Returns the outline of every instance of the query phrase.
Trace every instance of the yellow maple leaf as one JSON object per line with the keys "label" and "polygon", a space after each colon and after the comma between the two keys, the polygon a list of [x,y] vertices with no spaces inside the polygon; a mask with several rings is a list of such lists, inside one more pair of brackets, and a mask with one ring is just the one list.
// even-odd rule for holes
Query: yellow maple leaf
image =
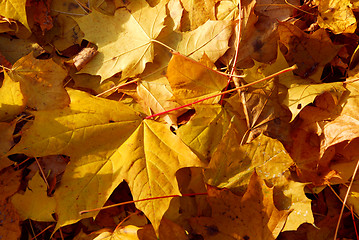
{"label": "yellow maple leaf", "polygon": [[233,124],[231,124],[219,145],[213,155],[208,167],[204,172],[206,182],[211,185],[223,188],[228,188],[235,189],[239,192],[244,192],[249,182],[249,178],[256,168],[258,175],[267,180],[279,177],[293,164],[293,161],[280,142],[277,140],[261,135],[248,144],[241,145],[240,147],[241,137]]}
{"label": "yellow maple leaf", "polygon": [[26,0],[5,0],[0,3],[0,15],[4,16],[4,17],[12,19],[17,20],[23,24],[27,29],[31,31],[30,28],[28,24],[26,12]]}
{"label": "yellow maple leaf", "polygon": [[[227,82],[227,77],[222,75],[215,71],[211,68],[178,54],[174,54],[172,58],[169,63],[167,70],[167,77],[172,89],[174,97],[181,103],[184,104],[190,103],[213,94],[220,93],[222,89],[226,86]],[[216,97],[205,101],[204,103],[214,103],[219,101],[220,97]]]}
{"label": "yellow maple leaf", "polygon": [[[70,155],[71,161],[66,170],[61,182],[61,186],[55,191],[58,219],[57,228],[76,222],[83,218],[94,216],[97,213],[88,213],[80,216],[79,211],[101,207],[114,190],[123,180],[127,181],[134,199],[150,198],[171,195],[180,195],[175,173],[180,168],[192,166],[200,167],[205,165],[196,156],[166,125],[150,120],[143,121],[134,110],[119,102],[93,97],[86,93],[79,91],[72,90],[68,92],[71,97],[71,105],[65,109],[34,112],[35,120],[29,129],[25,132],[20,141],[8,154],[23,153],[29,156],[43,156],[61,154]],[[143,211],[157,230],[162,217],[169,205],[171,198],[153,200],[149,202],[137,202],[136,207]]]}
{"label": "yellow maple leaf", "polygon": [[115,12],[114,16],[108,16],[94,10],[92,13],[76,20],[82,30],[85,34],[85,38],[98,46],[99,53],[81,71],[81,73],[87,73],[101,76],[102,80],[109,78],[117,73],[122,72],[121,78],[127,78],[143,72],[147,63],[152,61],[154,57],[154,42],[164,26],[164,19],[166,16],[166,9],[164,1],[152,8],[148,5],[146,1],[142,0],[140,1],[134,1],[125,8],[120,8]]}
{"label": "yellow maple leaf", "polygon": [[45,110],[58,108],[62,108],[68,105],[70,101],[69,97],[63,85],[63,81],[67,75],[66,70],[57,64],[52,59],[44,60],[35,59],[32,53],[30,53],[17,61],[9,73],[9,76],[14,80],[19,82],[23,93],[27,101],[27,105],[38,110]]}

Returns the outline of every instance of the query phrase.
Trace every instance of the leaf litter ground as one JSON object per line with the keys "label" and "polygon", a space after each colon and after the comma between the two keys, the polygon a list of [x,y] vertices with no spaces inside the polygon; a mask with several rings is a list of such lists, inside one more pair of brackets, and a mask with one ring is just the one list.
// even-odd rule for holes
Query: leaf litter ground
{"label": "leaf litter ground", "polygon": [[359,161],[358,142],[358,57],[355,13],[359,8],[356,3],[323,0],[309,1],[240,1],[135,0],[131,1],[11,0],[0,2],[0,62],[2,66],[0,97],[0,185],[1,190],[0,237],[7,239],[281,239],[358,239],[357,229],[359,209],[356,169]]}

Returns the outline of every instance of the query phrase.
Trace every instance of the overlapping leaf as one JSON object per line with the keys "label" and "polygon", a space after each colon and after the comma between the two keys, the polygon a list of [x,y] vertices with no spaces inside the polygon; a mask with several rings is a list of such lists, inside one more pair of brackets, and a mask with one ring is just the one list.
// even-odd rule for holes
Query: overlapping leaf
{"label": "overlapping leaf", "polygon": [[264,181],[254,172],[250,177],[249,185],[242,198],[235,195],[226,189],[218,190],[212,187],[208,188],[208,201],[212,208],[212,217],[200,217],[191,219],[191,224],[194,229],[207,239],[222,239],[226,240],[243,239],[274,239],[277,237],[284,225],[289,212],[285,210],[280,211],[274,206],[273,197],[273,189],[267,187]]}
{"label": "overlapping leaf", "polygon": [[230,122],[230,117],[227,111],[219,105],[200,105],[196,107],[195,106],[196,114],[187,124],[183,126],[178,129],[177,134],[182,140],[185,143],[203,160],[208,159],[216,149],[223,136],[226,132]]}
{"label": "overlapping leaf", "polygon": [[183,55],[188,56],[197,61],[202,58],[204,53],[208,56],[211,61],[214,62],[220,58],[229,48],[228,43],[230,37],[232,32],[232,23],[226,19],[221,21],[208,21],[193,31],[183,32],[171,31],[159,36],[159,40],[182,54]]}
{"label": "overlapping leaf", "polygon": [[1,2],[0,7],[0,15],[16,20],[17,20],[23,24],[26,28],[30,30],[30,29],[27,18],[26,11],[25,6],[26,8],[26,0],[6,0]]}
{"label": "overlapping leaf", "polygon": [[350,92],[349,97],[348,95],[343,109],[340,116],[333,121],[325,125],[324,129],[324,133],[325,137],[322,146],[322,151],[324,151],[329,147],[343,141],[350,141],[359,136],[359,132],[357,131],[358,127],[359,121],[357,114],[359,107],[359,103],[357,99],[358,93],[359,95],[358,86],[359,86],[358,82],[348,84],[347,88]]}
{"label": "overlapping leaf", "polygon": [[[86,93],[78,91],[70,91],[71,103],[69,107],[61,110],[54,110],[34,112],[35,118],[36,119],[31,127],[22,137],[21,142],[11,150],[8,154],[19,153],[24,153],[28,155],[37,157],[51,155],[62,154],[70,156],[72,161],[68,167],[61,186],[57,193],[60,193],[57,204],[59,211],[59,220],[58,225],[60,226],[77,221],[82,218],[78,213],[79,211],[102,206],[113,190],[123,179],[122,177],[115,178],[116,174],[112,168],[112,162],[108,160],[109,154],[112,155],[116,148],[124,142],[140,124],[141,120],[136,112],[122,104],[107,100],[95,98]],[[103,194],[92,195],[93,188]],[[72,178],[67,182],[68,175]],[[65,192],[63,196],[61,194],[62,190]],[[68,210],[67,205],[71,206]],[[82,168],[77,167],[79,164]]]}
{"label": "overlapping leaf", "polygon": [[[227,81],[226,77],[211,69],[211,68],[180,55],[174,54],[168,66],[167,73],[167,77],[172,89],[174,95],[179,102],[183,104],[187,104],[220,92],[226,85]],[[215,103],[219,101],[220,97],[216,97],[205,101],[205,103]]]}
{"label": "overlapping leaf", "polygon": [[195,0],[197,1],[189,0],[181,0],[182,4],[185,11],[184,10],[181,26],[182,31],[184,31],[193,30],[202,25],[208,20],[215,20],[215,1],[201,0]]}
{"label": "overlapping leaf", "polygon": [[353,12],[351,8],[352,4],[349,0],[332,1],[324,0],[317,0],[313,2],[318,6],[319,15],[318,18],[318,22],[319,26],[325,29],[326,28],[330,29],[333,33],[337,34],[346,33],[352,33],[356,30],[357,24],[356,19]]}
{"label": "overlapping leaf", "polygon": [[14,80],[19,82],[21,87],[22,92],[26,98],[27,102],[27,106],[40,110],[46,110],[59,108],[63,108],[69,104],[70,100],[66,91],[63,86],[63,81],[67,75],[66,70],[54,62],[52,59],[48,60],[41,60],[35,59],[32,53],[30,53],[17,61],[13,66],[12,70],[9,72],[9,76]]}
{"label": "overlapping leaf", "polygon": [[204,171],[206,182],[211,185],[223,188],[237,189],[235,190],[243,193],[249,182],[249,178],[256,168],[258,175],[267,180],[281,176],[293,163],[293,161],[280,142],[277,140],[261,135],[250,143],[240,146],[241,138],[238,133],[233,124],[232,123],[217,149],[214,153],[208,168]]}
{"label": "overlapping leaf", "polygon": [[[6,70],[0,91],[0,162],[2,199],[0,237],[14,239],[20,236],[19,219],[8,197],[18,191],[12,199],[22,218],[51,221],[55,210],[57,228],[94,216],[99,212],[79,214],[81,210],[94,209],[115,202],[148,198],[152,199],[119,207],[108,216],[109,210],[102,210],[94,222],[95,227],[114,227],[119,220],[128,226],[86,234],[74,232],[78,225],[68,226],[70,234],[65,238],[106,238],[157,239],[187,239],[199,234],[205,239],[273,239],[281,233],[280,239],[330,239],[338,220],[340,201],[328,198],[328,191],[310,187],[318,185],[344,183],[353,176],[352,170],[358,159],[357,82],[356,53],[350,57],[357,44],[356,30],[356,21],[353,14],[357,7],[357,2],[317,0],[311,2],[318,8],[295,0],[250,0],[246,1],[128,0],[89,1],[55,0],[42,2],[8,0],[0,2],[0,41],[1,61]],[[232,77],[228,88],[255,81],[288,67],[287,61],[300,67],[295,74],[287,73],[255,85],[214,98],[204,99],[227,89],[228,74],[233,66],[236,75],[244,73],[244,78]],[[79,75],[70,62],[88,42],[97,45],[99,53]],[[31,172],[21,181],[25,194],[18,190],[21,170],[14,177],[7,172],[13,163],[41,156],[34,164],[14,164]],[[54,197],[47,197],[44,183],[39,174],[28,180],[39,167],[43,168],[48,183],[47,192],[55,191]],[[308,199],[303,191],[307,185],[316,194],[313,200]],[[349,199],[356,212],[356,182]],[[215,189],[207,184],[229,188],[242,198],[225,190]],[[205,196],[187,197],[186,193],[203,195],[208,190],[208,203]],[[339,238],[353,238],[352,233],[341,232]],[[7,18],[12,16],[33,32]],[[141,115],[160,114],[149,121]],[[162,198],[183,193],[182,198]],[[90,232],[93,225],[83,220]],[[100,94],[101,99],[85,93]],[[312,227],[314,219],[320,231]],[[6,177],[17,184],[7,184]],[[64,86],[81,90],[65,90]],[[36,54],[25,56],[34,49]],[[345,83],[334,83],[345,78]],[[26,221],[21,223],[25,232]],[[189,106],[178,109],[183,103]],[[342,197],[346,189],[342,187]]]}
{"label": "overlapping leaf", "polygon": [[12,120],[17,115],[22,112],[25,107],[25,103],[26,101],[20,89],[20,83],[15,81],[11,79],[7,73],[5,71],[5,78],[3,82],[2,86],[0,89],[0,120],[5,121]]}
{"label": "overlapping leaf", "polygon": [[[120,8],[116,11],[114,16],[110,16],[94,11],[88,15],[76,20],[82,30],[85,34],[85,38],[98,46],[99,52],[91,62],[87,64],[81,72],[101,76],[102,80],[106,79],[117,73],[122,72],[122,78],[130,77],[140,73],[144,70],[146,63],[151,62],[154,57],[153,40],[155,40],[164,26],[164,19],[166,16],[166,8],[163,2],[157,5],[153,8],[148,5],[146,1],[141,0],[133,2],[125,8]],[[155,13],[156,17],[151,17]]]}
{"label": "overlapping leaf", "polygon": [[31,219],[37,221],[51,222],[55,220],[54,219],[51,214],[55,213],[55,199],[47,196],[47,192],[46,185],[44,181],[40,175],[38,171],[33,178],[29,182],[28,188],[23,195],[18,193],[13,196],[11,200],[14,206],[17,210],[22,220]]}
{"label": "overlapping leaf", "polygon": [[[331,83],[325,83],[319,84],[307,79],[302,78],[294,75],[290,72],[288,72],[279,76],[279,83],[287,87],[288,89],[287,93],[282,103],[283,104],[288,107],[292,114],[291,122],[295,118],[304,107],[313,102],[316,97],[321,94],[327,91],[332,92],[340,96],[345,90],[342,84],[337,82]],[[272,64],[266,64],[255,62],[255,65],[251,68],[245,70],[245,75],[244,80],[247,82],[252,82],[272,74],[279,71],[285,67],[289,67],[287,62],[282,53],[278,50],[278,55],[276,61]],[[265,82],[255,86],[261,87],[265,87]]]}
{"label": "overlapping leaf", "polygon": [[14,163],[7,158],[2,158],[10,149],[13,145],[14,144],[13,137],[13,133],[15,129],[15,122],[11,123],[4,122],[0,122],[0,139],[2,139],[0,142],[0,169],[2,169],[9,166],[13,164]]}
{"label": "overlapping leaf", "polygon": [[[73,223],[85,217],[93,216],[94,214],[79,215],[79,211],[102,206],[117,185],[124,180],[128,182],[134,199],[139,199],[169,195],[180,195],[176,180],[175,174],[178,169],[191,166],[204,166],[197,157],[165,125],[147,119],[141,124],[141,119],[136,112],[123,104],[108,100],[96,98],[79,91],[69,91],[71,98],[71,103],[69,107],[62,110],[43,111],[35,112],[35,121],[16,146],[8,154],[24,153],[30,156],[44,156],[58,154],[70,155],[71,160],[62,179],[61,184],[55,195],[57,201],[58,221],[58,227]],[[146,203],[136,203],[137,207],[143,211],[157,230],[160,221],[169,204],[170,199],[161,199]],[[92,194],[95,190],[98,194]]]}
{"label": "overlapping leaf", "polygon": [[[157,114],[174,108],[180,106],[179,104],[174,101],[173,96],[172,90],[168,81],[166,77],[160,73],[144,78],[137,86],[137,93],[140,99],[137,100],[139,101],[149,115],[153,114]],[[177,126],[177,114],[173,112],[161,116],[165,122],[172,126]]]}
{"label": "overlapping leaf", "polygon": [[[322,74],[322,70],[324,67],[324,65],[331,61],[331,60],[337,53],[341,46],[337,46],[333,44],[327,33],[324,29],[320,29],[312,34],[310,35],[305,33],[293,24],[287,23],[279,23],[278,30],[280,41],[282,43],[288,48],[288,52],[285,56],[289,64],[295,64],[299,67],[295,72],[299,75],[303,77],[307,77],[315,74],[317,82]],[[317,51],[313,51],[314,48]]]}

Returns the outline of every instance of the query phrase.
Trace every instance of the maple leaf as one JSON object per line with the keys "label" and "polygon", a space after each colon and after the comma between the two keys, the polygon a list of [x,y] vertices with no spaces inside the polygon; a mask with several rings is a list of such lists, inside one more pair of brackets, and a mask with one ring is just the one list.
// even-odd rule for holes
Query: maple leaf
{"label": "maple leaf", "polygon": [[238,15],[238,1],[225,0],[217,3],[215,14],[216,14],[216,19],[221,20],[234,20]]}
{"label": "maple leaf", "polygon": [[[136,91],[139,99],[134,96],[138,102],[142,105],[145,111],[148,115],[160,113],[180,106],[181,105],[174,101],[173,96],[172,90],[168,81],[166,77],[160,72],[157,74],[152,74],[147,77],[143,77],[139,83],[138,83]],[[184,110],[177,112],[177,113],[173,112],[159,116],[164,119],[163,120],[171,126],[177,127],[177,116]]]}
{"label": "maple leaf", "polygon": [[325,28],[329,28],[332,32],[336,34],[347,33],[353,33],[357,27],[356,19],[351,8],[352,4],[349,0],[332,1],[324,0],[317,0],[312,2],[318,6],[319,15],[318,13],[318,23],[320,27]]}
{"label": "maple leaf", "polygon": [[21,89],[27,101],[27,106],[40,110],[45,110],[65,107],[69,104],[70,100],[66,91],[63,86],[63,81],[67,75],[67,71],[54,62],[52,59],[48,60],[41,60],[35,59],[32,53],[30,53],[17,61],[13,66],[12,70],[9,72],[9,76],[14,80],[20,82]]}
{"label": "maple leaf", "polygon": [[[169,195],[180,195],[175,174],[178,169],[191,166],[204,166],[182,141],[163,124],[148,120],[142,122],[137,113],[123,104],[109,100],[96,98],[79,91],[73,90],[69,91],[71,98],[70,106],[61,110],[42,111],[34,112],[35,119],[31,127],[25,132],[20,141],[8,154],[23,153],[29,156],[43,156],[59,154],[64,154],[71,157],[71,161],[66,170],[59,187],[55,193],[57,203],[58,227],[73,223],[83,218],[96,215],[90,214],[78,215],[78,211],[101,207],[119,183],[124,180],[128,182],[134,199],[139,199]],[[157,230],[162,217],[169,205],[170,199],[159,199],[147,203],[139,202],[135,205],[143,211]],[[102,194],[92,194],[93,189]]]}
{"label": "maple leaf", "polygon": [[290,112],[281,105],[281,98],[283,98],[280,93],[282,90],[280,85],[271,81],[262,86],[259,84],[258,88],[250,88],[249,90],[241,92],[239,96],[234,96],[227,100],[226,101],[232,108],[236,115],[245,115],[247,129],[245,135],[243,136],[242,143],[249,142],[261,133],[264,133],[273,138],[284,141],[288,139],[289,134],[290,133],[284,130],[289,128]]}
{"label": "maple leaf", "polygon": [[13,64],[18,60],[24,56],[28,55],[29,53],[33,52],[35,56],[36,56],[40,55],[43,50],[43,49],[39,44],[35,42],[31,39],[18,39],[0,38],[0,50],[1,52],[10,63]]}
{"label": "maple leaf", "polygon": [[181,138],[183,142],[187,144],[201,159],[205,160],[210,158],[220,142],[223,136],[226,132],[230,122],[230,116],[228,112],[223,108],[217,104],[215,105],[199,105],[195,106],[196,113],[194,117],[190,119],[188,123],[181,127],[176,131],[177,135]]}
{"label": "maple leaf", "polygon": [[208,201],[212,208],[212,214],[211,218],[207,217],[190,218],[191,226],[206,239],[222,239],[226,240],[241,239],[274,239],[277,237],[284,225],[289,212],[285,210],[279,211],[275,206],[273,200],[273,189],[267,187],[263,180],[254,171],[251,175],[247,190],[241,198],[225,189],[219,190],[209,186],[208,189]]}
{"label": "maple leaf", "polygon": [[[323,184],[343,184],[353,177],[352,171],[358,159],[359,139],[357,109],[358,87],[357,40],[354,33],[358,25],[353,14],[359,5],[357,1],[315,0],[310,4],[297,0],[197,0],[112,0],[106,1],[90,0],[28,0],[3,0],[0,6],[0,61],[6,71],[0,79],[0,171],[0,218],[0,238],[15,239],[24,233],[35,237],[27,228],[28,221],[19,221],[26,218],[51,221],[54,213],[57,220],[56,229],[80,221],[66,228],[66,238],[127,239],[188,239],[202,233],[204,239],[298,239],[331,239],[338,220],[340,203],[329,189],[323,189]],[[243,86],[288,68],[288,62],[300,66],[296,73],[287,72],[253,85]],[[96,44],[100,53],[88,63],[79,61],[81,54]],[[340,226],[340,238],[352,238],[354,229],[345,224]],[[102,206],[134,199],[134,203],[98,212]],[[357,184],[354,180],[353,194],[349,196],[349,202],[357,213]],[[90,229],[101,229],[89,234],[75,231],[82,223]],[[38,170],[43,169],[48,184],[46,190]],[[206,184],[227,187],[238,196],[225,189],[217,190]],[[308,186],[315,196],[312,201],[306,197]],[[113,227],[121,221],[124,227],[108,230],[102,227]],[[30,178],[28,188],[18,188]],[[343,197],[346,187],[338,186]],[[60,231],[54,233],[54,238],[61,238]],[[54,193],[54,197],[48,197],[45,191]],[[45,222],[40,225],[50,227],[51,222]],[[314,221],[320,230],[311,227]],[[97,217],[94,221],[82,218]],[[229,72],[242,77],[229,76]],[[64,85],[77,90],[64,89]],[[6,18],[13,15],[15,20]]]}
{"label": "maple leaf", "polygon": [[329,147],[341,142],[346,141],[351,141],[359,136],[359,132],[357,131],[357,127],[359,123],[359,120],[357,116],[357,112],[359,109],[359,103],[356,97],[359,95],[358,86],[359,86],[358,82],[354,82],[347,85],[347,89],[351,92],[347,97],[346,95],[346,101],[341,113],[334,121],[328,122],[324,127],[324,137],[323,141],[321,145],[321,152],[326,151]]}
{"label": "maple leaf", "polygon": [[217,61],[228,49],[228,41],[231,35],[232,31],[232,22],[227,20],[222,21],[208,21],[193,31],[183,32],[172,31],[168,32],[164,31],[164,33],[159,36],[158,40],[174,49],[178,52],[185,56],[188,56],[195,60],[200,60],[205,52],[209,59],[213,62]]}
{"label": "maple leaf", "polygon": [[5,67],[7,68],[11,68],[12,65],[1,53],[0,51],[0,64]]}
{"label": "maple leaf", "polygon": [[[322,114],[324,110],[312,111],[315,109],[306,107],[303,111],[304,114],[307,108],[309,111],[301,116],[302,124],[297,124],[293,129],[292,134],[292,141],[291,146],[288,150],[296,165],[296,169],[297,175],[302,182],[310,182],[316,186],[332,183],[339,183],[343,181],[336,171],[330,167],[330,163],[335,154],[333,151],[328,151],[327,154],[322,154],[320,150],[321,140],[320,136],[322,133],[322,127],[328,120],[328,114]],[[334,104],[327,105],[332,109],[336,108]],[[319,116],[319,120],[315,120],[317,113]]]}
{"label": "maple leaf", "polygon": [[21,173],[22,175],[21,171],[15,171],[12,167],[8,167],[8,168],[1,169],[0,179],[0,183],[2,188],[2,193],[0,197],[0,200],[5,200],[15,194],[20,185]]}
{"label": "maple leaf", "polygon": [[26,0],[6,0],[1,2],[0,7],[0,15],[4,16],[4,17],[12,19],[17,20],[23,24],[27,29],[31,31],[27,20],[26,9],[25,10],[26,4]]}
{"label": "maple leaf", "polygon": [[20,89],[20,83],[18,82],[13,81],[9,76],[7,72],[3,72],[5,77],[2,86],[0,89],[0,120],[3,121],[11,120],[15,118],[15,116],[22,112],[24,110],[26,101]]}
{"label": "maple leaf", "polygon": [[[93,235],[97,234],[96,238],[94,239],[108,240],[115,239],[134,240],[139,240],[138,236],[137,235],[138,231],[142,228],[132,225],[127,225],[127,226],[116,228],[114,232],[109,232],[108,229],[96,232],[97,233],[90,233],[91,237],[93,237]],[[87,238],[90,236],[82,232],[80,232],[77,236],[77,237],[82,238]]]}
{"label": "maple leaf", "polygon": [[[347,203],[348,205],[353,207],[353,211],[357,214],[359,213],[359,185],[358,180],[354,180],[349,193]],[[348,187],[346,186],[342,186],[340,189],[340,198],[341,196],[343,200],[348,191]]]}
{"label": "maple leaf", "polygon": [[243,192],[247,186],[250,177],[254,170],[264,179],[269,180],[273,178],[281,176],[293,163],[293,161],[288,154],[281,143],[277,140],[261,135],[255,139],[250,143],[240,146],[241,138],[233,123],[231,124],[221,142],[214,153],[212,158],[207,168],[204,172],[206,182],[211,185],[223,188],[227,188],[236,189],[236,191]]}
{"label": "maple leaf", "polygon": [[[209,67],[203,65],[183,56],[178,54],[174,54],[171,59],[168,65],[167,72],[167,77],[172,89],[174,95],[177,101],[183,104],[187,104],[220,92],[226,86],[227,82],[227,77],[220,74]],[[220,97],[216,97],[205,101],[204,103],[214,103],[219,101]]]}
{"label": "maple leaf", "polygon": [[31,0],[29,4],[30,4],[31,8],[29,11],[33,10],[34,15],[33,17],[35,22],[39,24],[43,34],[45,33],[43,32],[50,30],[53,26],[53,22],[51,17],[50,14],[51,8],[50,10],[51,1],[49,0],[45,1],[41,1]]}
{"label": "maple leaf", "polygon": [[11,201],[14,206],[19,214],[22,220],[31,219],[36,221],[40,221],[53,222],[54,218],[50,215],[55,213],[55,199],[47,196],[47,192],[46,185],[44,181],[40,175],[38,171],[33,178],[29,181],[27,189],[23,195],[18,193],[11,197]]}
{"label": "maple leaf", "polygon": [[[294,25],[289,23],[282,22],[278,24],[278,31],[280,42],[286,46],[288,50],[288,52],[285,56],[289,64],[295,64],[299,67],[294,72],[303,77],[307,77],[315,73],[318,79],[320,78],[324,65],[331,61],[331,60],[337,53],[341,47],[334,45],[329,37],[327,32],[323,29],[318,30],[312,34],[307,34]],[[312,49],[317,49],[317,51],[313,51]]]}
{"label": "maple leaf", "polygon": [[[175,175],[177,170],[184,167],[201,167],[206,166],[197,157],[181,140],[162,124],[149,120],[145,120],[117,151],[114,157],[121,159],[120,163],[122,166],[120,170],[122,176],[127,180],[134,199],[139,199],[171,195],[180,195]],[[158,229],[159,224],[162,217],[169,205],[171,199],[158,199],[153,200],[149,203],[143,202],[136,203],[136,207],[142,210],[150,220],[155,229]]]}
{"label": "maple leaf", "polygon": [[180,0],[170,0],[167,5],[168,11],[169,9],[169,14],[172,19],[174,23],[173,28],[174,31],[179,30],[179,29],[181,25],[181,21],[182,15],[184,10],[181,4]]}
{"label": "maple leaf", "polygon": [[9,239],[19,239],[21,235],[21,229],[19,224],[20,220],[20,218],[14,207],[11,203],[11,202],[0,199],[0,220],[3,224],[0,227],[0,235],[2,238]]}
{"label": "maple leaf", "polygon": [[[71,90],[69,93],[71,97],[71,104],[67,108],[56,110],[40,111],[34,112],[35,120],[30,128],[25,132],[20,141],[8,154],[22,152],[27,155],[36,157],[61,154],[67,155],[71,157],[72,161],[65,172],[62,186],[56,191],[58,198],[57,206],[59,210],[59,226],[64,225],[72,220],[72,222],[78,221],[82,217],[77,212],[90,208],[101,207],[112,192],[111,191],[124,179],[120,177],[116,180],[111,169],[112,162],[108,160],[108,150],[112,154],[116,147],[122,144],[140,124],[141,120],[136,112],[122,104],[113,101],[92,97],[87,93]],[[103,193],[102,195],[92,194],[94,188]],[[114,181],[108,184],[98,185],[100,182]],[[67,184],[74,188],[73,191],[68,191]],[[70,182],[66,182],[67,176],[72,177]],[[82,166],[82,171],[78,172],[79,168],[77,165]],[[62,205],[70,204],[70,209]],[[59,193],[65,192],[63,196]],[[72,167],[76,172],[71,171]],[[79,178],[80,173],[83,177]]]}
{"label": "maple leaf", "polygon": [[197,0],[195,1],[191,0],[182,0],[181,2],[184,9],[183,15],[181,23],[181,29],[183,32],[196,29],[196,28],[201,26],[202,25],[208,20],[215,20],[215,6],[216,2],[211,0]]}
{"label": "maple leaf", "polygon": [[166,16],[166,10],[165,3],[161,3],[152,8],[148,5],[146,1],[142,0],[140,1],[134,1],[125,8],[121,8],[116,11],[114,16],[108,16],[94,10],[92,13],[76,20],[82,30],[85,34],[85,39],[97,45],[99,52],[80,72],[98,75],[104,80],[122,71],[121,78],[127,78],[143,72],[145,65],[153,60],[154,54],[153,40],[155,40],[164,26],[164,19]]}
{"label": "maple leaf", "polygon": [[257,4],[255,8],[255,10],[259,12],[264,15],[271,17],[272,19],[276,19],[281,22],[286,20],[292,16],[295,9],[293,6],[297,6],[301,4],[299,0],[293,0],[286,2],[283,0],[257,0]]}
{"label": "maple leaf", "polygon": [[296,182],[291,179],[289,171],[288,171],[280,177],[271,179],[268,183],[274,187],[274,194],[273,196],[276,207],[280,210],[289,210],[290,212],[282,231],[296,231],[301,224],[305,223],[309,223],[314,224],[314,218],[312,210],[312,204],[311,200],[306,197],[304,189],[306,185],[305,183]]}
{"label": "maple leaf", "polygon": [[257,1],[249,1],[245,2],[242,2],[242,14],[241,27],[239,32],[239,27],[236,27],[230,42],[230,48],[222,59],[228,66],[234,58],[237,50],[238,51],[237,62],[237,66],[241,68],[246,68],[252,64],[252,59],[262,62],[270,62],[276,57],[276,53],[275,49],[278,45],[277,20],[276,18],[270,18],[264,15],[257,16],[254,11],[255,7],[257,8]]}
{"label": "maple leaf", "polygon": [[[306,79],[296,76],[291,72],[286,73],[278,76],[278,82],[288,88],[287,94],[283,100],[282,104],[288,107],[292,114],[291,121],[293,121],[303,108],[314,101],[317,96],[327,91],[328,92],[338,93],[339,94],[346,90],[340,82],[327,83],[323,83],[319,84],[314,81],[310,79]],[[277,58],[274,63],[268,64],[262,63],[255,61],[255,65],[251,68],[244,71],[245,75],[244,80],[249,83],[270,75],[281,70],[284,67],[289,67],[289,66],[281,51],[278,50]],[[264,83],[258,87],[263,87],[265,83]]]}
{"label": "maple leaf", "polygon": [[[341,93],[345,91],[345,89],[342,84],[343,83],[336,82],[332,83],[314,84],[309,83],[305,84],[299,84],[297,85],[293,84],[289,90],[288,88],[288,93],[287,97],[283,103],[288,106],[292,113],[292,121],[296,117],[303,108],[305,106],[313,102],[316,97],[317,96],[325,92]],[[303,81],[306,82],[308,81]]]}

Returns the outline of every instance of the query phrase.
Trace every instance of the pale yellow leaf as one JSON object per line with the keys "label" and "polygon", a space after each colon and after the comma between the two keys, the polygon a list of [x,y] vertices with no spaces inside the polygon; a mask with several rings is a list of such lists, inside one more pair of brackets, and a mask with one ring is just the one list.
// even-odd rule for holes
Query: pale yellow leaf
{"label": "pale yellow leaf", "polygon": [[[169,110],[179,106],[181,106],[173,100],[173,94],[169,83],[167,79],[164,75],[160,74],[156,74],[145,78],[137,85],[137,94],[141,99],[141,103],[146,110],[150,109],[149,114],[155,114]],[[173,112],[159,116],[167,123],[171,126],[177,127],[177,117],[181,111],[179,112]]]}
{"label": "pale yellow leaf", "polygon": [[224,21],[208,21],[196,29],[192,31],[181,33],[183,32],[172,32],[165,36],[161,36],[160,41],[166,44],[182,54],[183,55],[188,56],[197,61],[202,58],[204,53],[208,56],[211,61],[214,62],[218,60],[228,49],[228,42],[232,32],[232,21],[222,20]]}
{"label": "pale yellow leaf", "polygon": [[164,1],[152,8],[143,0],[139,1],[134,1],[125,8],[120,8],[115,12],[114,16],[105,15],[96,11],[92,11],[89,15],[83,17],[76,20],[82,30],[85,34],[85,38],[98,46],[99,53],[81,71],[81,73],[88,73],[94,75],[100,75],[102,80],[104,80],[122,71],[121,78],[127,78],[143,72],[145,68],[146,63],[153,61],[154,55],[154,44],[153,40],[155,40],[164,26],[164,19],[166,16],[166,9]]}
{"label": "pale yellow leaf", "polygon": [[343,84],[339,82],[318,84],[308,83],[308,80],[302,79],[303,84],[294,84],[288,89],[288,93],[285,100],[284,99],[284,104],[289,107],[289,108],[292,113],[292,121],[305,106],[313,102],[316,97],[322,93],[327,91],[337,93],[339,94],[345,91]]}

